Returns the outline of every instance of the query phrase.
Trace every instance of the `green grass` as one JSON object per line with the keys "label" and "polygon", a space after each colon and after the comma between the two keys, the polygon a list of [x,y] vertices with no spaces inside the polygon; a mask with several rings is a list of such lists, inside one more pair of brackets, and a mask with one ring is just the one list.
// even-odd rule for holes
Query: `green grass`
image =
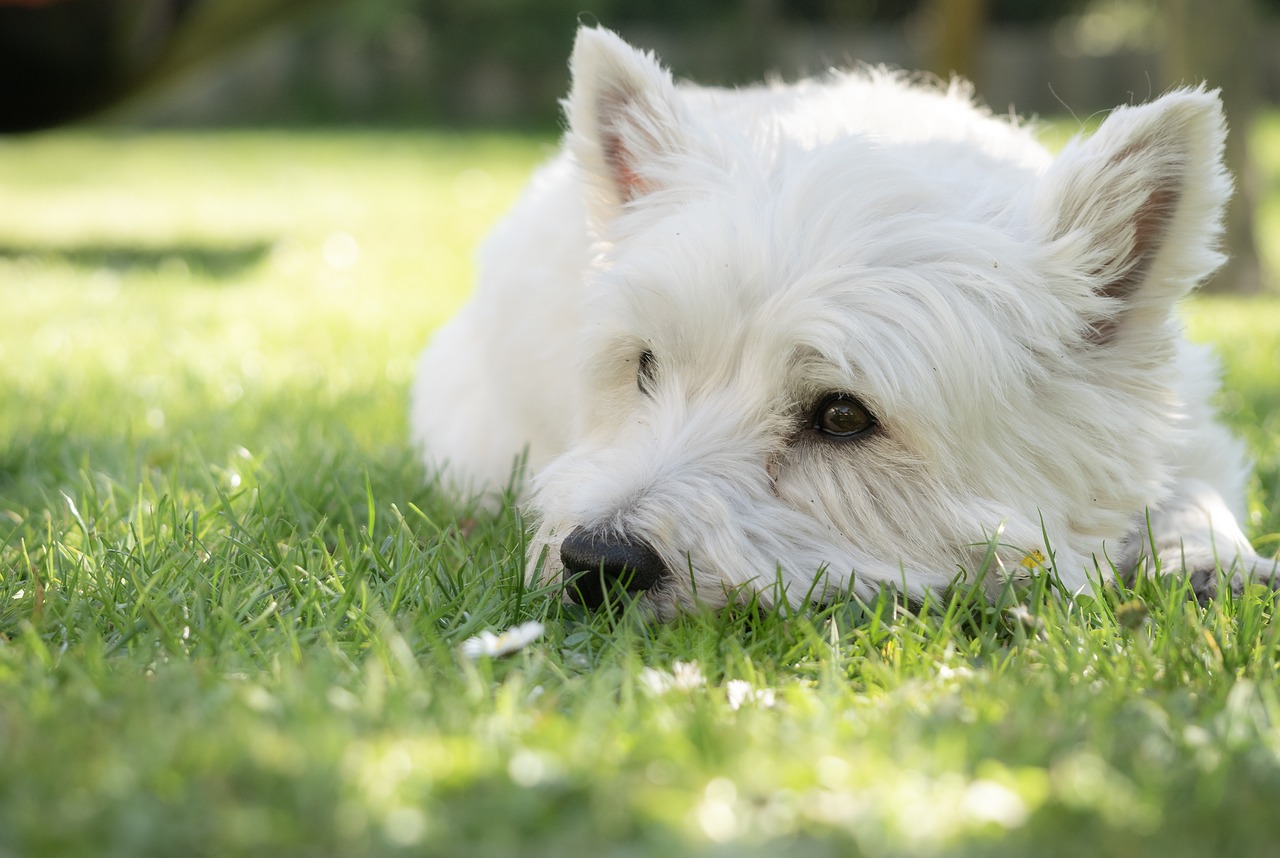
{"label": "green grass", "polygon": [[[0,144],[0,855],[907,855],[1270,855],[1280,833],[1280,633],[1272,594],[1257,591],[1203,608],[1167,587],[1067,601],[1037,588],[990,607],[960,593],[909,616],[888,605],[839,604],[810,616],[744,609],[648,627],[629,614],[590,616],[520,584],[520,522],[470,517],[434,498],[406,450],[405,397],[416,351],[467,292],[472,248],[549,146],[548,140],[401,134],[228,133],[207,135],[60,134]],[[1252,536],[1280,533],[1280,302],[1200,301],[1191,309],[1194,334],[1222,346],[1229,384],[1223,408],[1261,463],[1252,494]],[[546,623],[544,639],[505,659],[466,661],[457,649],[468,636],[532,619]],[[678,661],[699,666],[691,686],[657,693],[645,668],[673,671]],[[735,709],[728,698],[731,679],[773,696]]]}

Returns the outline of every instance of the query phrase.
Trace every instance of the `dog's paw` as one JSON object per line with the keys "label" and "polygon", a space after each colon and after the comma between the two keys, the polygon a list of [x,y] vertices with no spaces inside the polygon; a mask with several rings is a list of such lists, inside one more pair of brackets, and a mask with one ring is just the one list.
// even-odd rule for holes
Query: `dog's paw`
{"label": "dog's paw", "polygon": [[1194,596],[1199,603],[1206,604],[1217,598],[1222,591],[1224,582],[1228,586],[1233,596],[1238,596],[1243,592],[1244,580],[1239,576],[1221,568],[1216,563],[1212,565],[1187,568],[1184,572]]}
{"label": "dog's paw", "polygon": [[1162,576],[1185,576],[1197,601],[1204,604],[1224,594],[1224,587],[1228,588],[1232,596],[1240,596],[1248,585],[1257,584],[1280,590],[1280,559],[1267,559],[1251,552],[1224,556],[1218,555],[1208,547],[1179,546],[1175,549],[1160,551],[1158,567]]}
{"label": "dog's paw", "polygon": [[1209,543],[1182,539],[1157,540],[1154,546],[1147,542],[1135,540],[1126,546],[1126,554],[1118,568],[1125,570],[1121,579],[1131,587],[1140,577],[1168,581],[1186,581],[1197,601],[1203,604],[1229,592],[1238,597],[1248,585],[1255,584],[1280,590],[1280,557],[1266,559],[1250,550],[1233,550],[1222,553]]}

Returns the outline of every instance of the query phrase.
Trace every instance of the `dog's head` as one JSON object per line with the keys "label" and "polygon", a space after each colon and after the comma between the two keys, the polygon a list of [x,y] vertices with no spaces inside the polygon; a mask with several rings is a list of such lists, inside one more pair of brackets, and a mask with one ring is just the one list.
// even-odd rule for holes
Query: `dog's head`
{"label": "dog's head", "polygon": [[[851,588],[864,595],[887,583],[916,595],[995,564],[1014,569],[1052,549],[1060,577],[1076,586],[1166,488],[1179,419],[1172,304],[1218,265],[1215,241],[1229,182],[1220,163],[1224,128],[1217,97],[1201,90],[1179,90],[1145,106],[1118,108],[1089,139],[1075,139],[1054,159],[1022,128],[976,109],[963,89],[923,88],[884,72],[859,73],[795,87],[733,92],[677,87],[656,61],[603,30],[583,30],[573,54],[567,143],[581,173],[598,250],[583,334],[574,445],[535,479],[534,506],[542,522],[532,550],[547,576],[622,577],[661,617],[696,603],[721,604],[747,589],[798,603]],[[578,599],[599,601],[599,584],[583,584]]]}

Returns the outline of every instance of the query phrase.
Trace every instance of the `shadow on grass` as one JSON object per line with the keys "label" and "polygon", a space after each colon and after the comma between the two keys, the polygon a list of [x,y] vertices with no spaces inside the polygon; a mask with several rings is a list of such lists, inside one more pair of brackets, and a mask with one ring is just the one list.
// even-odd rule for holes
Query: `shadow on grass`
{"label": "shadow on grass", "polygon": [[170,272],[194,275],[210,279],[231,279],[262,262],[272,247],[266,240],[227,245],[212,245],[189,243],[155,246],[142,244],[88,243],[63,246],[35,244],[22,245],[0,244],[0,260],[26,260],[66,265],[89,270],[106,270],[118,272]]}

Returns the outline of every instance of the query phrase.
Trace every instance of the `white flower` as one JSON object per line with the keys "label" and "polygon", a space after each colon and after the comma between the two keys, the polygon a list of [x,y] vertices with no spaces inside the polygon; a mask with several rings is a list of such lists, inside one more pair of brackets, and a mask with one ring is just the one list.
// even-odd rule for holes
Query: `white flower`
{"label": "white flower", "polygon": [[1012,618],[1027,628],[1033,630],[1040,629],[1043,625],[1043,621],[1031,612],[1027,606],[1022,604],[1017,604],[1005,609],[1007,614]]}
{"label": "white flower", "polygon": [[963,811],[973,820],[979,822],[990,822],[1009,829],[1020,827],[1026,822],[1029,812],[1026,802],[1016,792],[997,782],[985,779],[980,779],[973,782],[966,787],[961,804]]}
{"label": "white flower", "polygon": [[641,672],[641,681],[652,694],[662,694],[673,691],[689,691],[706,686],[706,679],[696,663],[676,661],[672,666],[672,672],[646,667]]}
{"label": "white flower", "polygon": [[738,710],[745,704],[753,704],[763,708],[771,708],[775,703],[775,693],[773,689],[767,688],[757,688],[747,681],[739,679],[734,679],[727,682],[725,687],[729,705],[733,710]]}
{"label": "white flower", "polygon": [[462,643],[460,649],[463,656],[473,660],[483,656],[496,657],[506,655],[522,649],[541,638],[545,631],[544,625],[537,621],[528,621],[497,634],[486,630]]}
{"label": "white flower", "polygon": [[942,664],[938,666],[938,674],[939,678],[945,681],[955,679],[966,679],[973,676],[973,671],[968,667],[963,665],[953,666]]}

